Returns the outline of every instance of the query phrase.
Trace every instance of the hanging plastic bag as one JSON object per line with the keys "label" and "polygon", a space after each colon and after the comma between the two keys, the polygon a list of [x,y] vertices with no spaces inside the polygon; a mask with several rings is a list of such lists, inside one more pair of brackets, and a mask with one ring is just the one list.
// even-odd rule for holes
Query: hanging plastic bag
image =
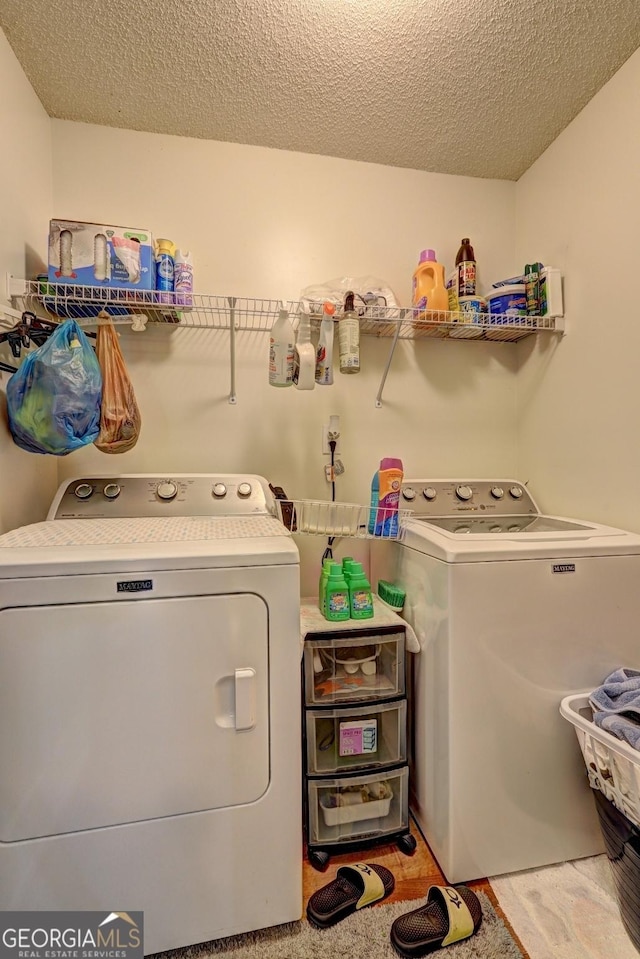
{"label": "hanging plastic bag", "polygon": [[123,453],[134,447],[140,435],[141,417],[119,344],[118,336],[111,321],[98,325],[96,353],[102,372],[102,393],[100,423],[100,431],[95,443],[96,447],[106,453]]}
{"label": "hanging plastic bag", "polygon": [[44,344],[29,354],[7,383],[7,408],[10,431],[17,445],[30,452],[62,456],[95,440],[99,431],[102,378],[97,358],[86,336],[74,320],[67,320],[59,325]]}

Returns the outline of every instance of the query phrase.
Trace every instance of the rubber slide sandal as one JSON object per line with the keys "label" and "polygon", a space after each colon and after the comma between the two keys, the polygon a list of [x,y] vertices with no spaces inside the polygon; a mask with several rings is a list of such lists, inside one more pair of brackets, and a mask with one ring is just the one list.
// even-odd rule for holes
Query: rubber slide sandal
{"label": "rubber slide sandal", "polygon": [[334,880],[318,890],[310,898],[307,905],[307,917],[312,924],[320,928],[327,928],[337,923],[356,911],[384,899],[392,893],[395,885],[393,874],[386,868],[377,864],[358,863],[340,867]]}
{"label": "rubber slide sandal", "polygon": [[392,925],[390,935],[392,944],[398,953],[405,957],[420,957],[471,936],[477,932],[482,922],[482,913],[480,903],[474,892],[464,885],[454,887],[440,886],[431,886],[428,891],[426,903],[416,909],[397,918]]}

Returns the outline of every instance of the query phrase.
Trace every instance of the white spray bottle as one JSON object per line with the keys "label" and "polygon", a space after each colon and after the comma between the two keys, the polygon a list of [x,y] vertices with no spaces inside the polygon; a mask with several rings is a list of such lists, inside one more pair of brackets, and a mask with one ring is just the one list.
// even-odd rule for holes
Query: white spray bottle
{"label": "white spray bottle", "polygon": [[302,312],[299,317],[299,321],[295,351],[293,381],[298,390],[313,390],[315,385],[316,352],[311,341],[311,333],[310,316]]}
{"label": "white spray bottle", "polygon": [[335,305],[329,301],[324,304],[316,357],[315,382],[319,385],[333,385],[333,354],[334,332],[334,321]]}

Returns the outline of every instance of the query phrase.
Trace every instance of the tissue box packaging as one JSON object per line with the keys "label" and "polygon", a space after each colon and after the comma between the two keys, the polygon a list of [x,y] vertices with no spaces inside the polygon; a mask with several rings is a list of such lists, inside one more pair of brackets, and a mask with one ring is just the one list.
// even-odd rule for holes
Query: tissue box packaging
{"label": "tissue box packaging", "polygon": [[54,283],[140,290],[153,290],[155,286],[155,265],[152,233],[148,230],[73,221],[51,220],[49,235],[48,280]]}

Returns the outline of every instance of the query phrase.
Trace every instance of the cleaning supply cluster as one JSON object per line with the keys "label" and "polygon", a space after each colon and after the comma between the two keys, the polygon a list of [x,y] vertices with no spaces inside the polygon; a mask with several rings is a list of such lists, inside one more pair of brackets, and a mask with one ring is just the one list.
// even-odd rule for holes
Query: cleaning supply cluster
{"label": "cleaning supply cluster", "polygon": [[311,314],[304,311],[299,313],[297,335],[288,311],[283,306],[271,330],[269,345],[269,384],[276,387],[286,387],[294,385],[298,390],[312,390],[317,385],[325,387],[334,383],[333,367],[335,322],[338,321],[339,368],[341,373],[352,374],[360,371],[360,326],[358,314],[355,308],[353,291],[346,291],[341,315],[336,317],[336,305],[330,301],[323,302],[322,315],[317,342],[312,342]]}
{"label": "cleaning supply cluster", "polygon": [[[445,276],[445,266],[437,260],[436,252],[432,249],[422,250],[413,277],[412,304],[415,310],[414,318],[420,322],[446,320],[445,312],[458,314],[457,322],[461,324],[497,324],[509,322],[508,317],[561,317],[563,313],[562,284],[559,270],[538,262],[526,264],[522,274],[494,282],[485,296],[479,293],[477,262],[469,237],[462,238],[456,257],[454,269]],[[483,335],[479,330],[461,330],[460,335]]]}
{"label": "cleaning supply cluster", "polygon": [[184,311],[192,308],[193,278],[193,264],[190,252],[177,249],[171,240],[163,239],[154,240],[150,230],[77,221],[52,219],[49,226],[49,246],[47,279],[49,283],[145,291],[158,291],[158,302],[179,306]]}
{"label": "cleaning supply cluster", "polygon": [[372,618],[374,614],[371,586],[364,572],[362,564],[349,557],[345,557],[340,563],[328,558],[323,560],[318,592],[319,608],[327,620],[336,622],[351,619],[359,620]]}

